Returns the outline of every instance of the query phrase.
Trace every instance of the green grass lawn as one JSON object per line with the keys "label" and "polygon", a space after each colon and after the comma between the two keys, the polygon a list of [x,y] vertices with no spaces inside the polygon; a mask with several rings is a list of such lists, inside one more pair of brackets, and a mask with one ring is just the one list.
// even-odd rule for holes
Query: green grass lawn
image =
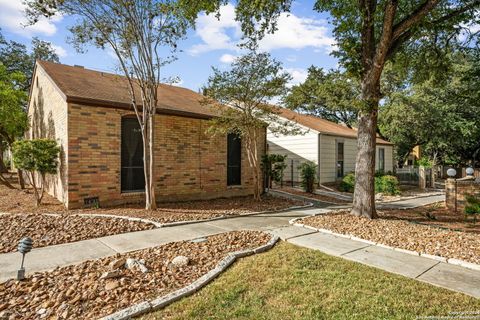
{"label": "green grass lawn", "polygon": [[282,242],[269,252],[242,259],[234,264],[227,272],[196,294],[171,305],[165,309],[146,315],[142,319],[315,319],[413,319],[419,316],[445,316],[452,311],[480,311],[480,300],[472,297],[385,272],[374,268]]}

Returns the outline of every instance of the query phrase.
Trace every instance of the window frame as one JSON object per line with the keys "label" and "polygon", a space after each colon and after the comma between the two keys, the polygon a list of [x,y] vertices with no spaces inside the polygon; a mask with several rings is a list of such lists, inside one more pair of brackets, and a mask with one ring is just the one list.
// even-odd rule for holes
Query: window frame
{"label": "window frame", "polygon": [[[130,121],[134,121],[138,124],[138,128],[140,129],[140,125],[136,116],[134,115],[126,115],[121,117],[120,126],[120,191],[122,194],[137,193],[144,193],[145,191],[144,163],[143,158],[143,150],[142,152],[142,166],[124,166],[123,159],[123,154],[124,150],[123,146],[124,136],[124,128],[125,122]],[[124,189],[124,185],[123,181],[126,177],[123,173],[125,168],[136,169],[141,169],[141,173],[143,177],[143,188],[139,189]],[[140,147],[143,149],[143,141],[140,133]]]}

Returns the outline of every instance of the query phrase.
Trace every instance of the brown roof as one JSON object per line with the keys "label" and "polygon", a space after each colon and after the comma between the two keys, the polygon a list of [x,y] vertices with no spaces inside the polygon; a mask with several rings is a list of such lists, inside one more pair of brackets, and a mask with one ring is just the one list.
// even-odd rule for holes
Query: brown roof
{"label": "brown roof", "polygon": [[[314,130],[320,133],[330,135],[353,138],[357,138],[357,131],[336,123],[311,115],[301,114],[285,108],[278,108],[279,116],[295,122],[301,125]],[[377,137],[377,144],[386,144],[391,145],[392,143]]]}
{"label": "brown roof", "polygon": [[[86,69],[82,67],[66,65],[43,61],[36,61],[48,75],[65,96],[67,101],[76,103],[96,105],[108,107],[131,108],[131,101],[127,81],[125,77],[118,75]],[[215,112],[209,107],[199,103],[203,96],[191,90],[173,85],[160,84],[158,90],[158,113],[173,114],[192,117],[209,118],[215,116]]]}

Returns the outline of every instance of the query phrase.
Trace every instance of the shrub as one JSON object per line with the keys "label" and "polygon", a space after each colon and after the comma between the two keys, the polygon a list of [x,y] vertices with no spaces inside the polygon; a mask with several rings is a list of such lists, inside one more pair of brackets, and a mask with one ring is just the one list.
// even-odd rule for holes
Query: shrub
{"label": "shrub", "polygon": [[339,190],[343,192],[351,192],[351,194],[354,190],[355,182],[355,174],[352,172],[353,173],[349,173],[343,177],[341,184],[340,182]]}
{"label": "shrub", "polygon": [[[379,192],[384,193],[388,195],[395,195],[400,194],[399,185],[398,179],[394,176],[389,175],[385,175],[380,178],[379,187]],[[377,188],[377,180],[376,182],[376,190]]]}
{"label": "shrub", "polygon": [[[384,175],[378,172],[377,171],[375,178],[375,193],[384,193],[388,195],[396,195],[400,193],[398,180],[395,176],[389,175]],[[354,173],[349,173],[343,177],[342,181],[339,187],[339,190],[345,192],[353,192],[355,184],[355,177]]]}
{"label": "shrub", "polygon": [[465,195],[465,198],[467,202],[467,204],[465,207],[465,212],[466,216],[471,215],[473,216],[473,221],[474,225],[476,223],[477,215],[480,215],[480,197],[479,197],[472,195]]}
{"label": "shrub", "polygon": [[288,155],[274,154],[267,154],[262,157],[262,168],[266,175],[267,180],[269,183],[269,187],[271,187],[271,182],[273,179],[276,183],[280,183],[283,181],[284,171],[287,166],[285,162]]}
{"label": "shrub", "polygon": [[60,149],[57,144],[56,141],[48,139],[35,139],[31,140],[23,140],[14,142],[12,147],[14,164],[19,169],[24,170],[27,174],[34,191],[36,202],[36,206],[39,206],[42,200],[44,192],[44,182],[46,174],[52,174],[56,173],[58,162],[58,156]]}
{"label": "shrub", "polygon": [[301,164],[298,168],[301,172],[300,171],[301,179],[301,184],[305,192],[312,193],[313,193],[314,189],[314,186],[316,178],[316,173],[317,165],[313,162],[308,161],[310,162],[305,162]]}

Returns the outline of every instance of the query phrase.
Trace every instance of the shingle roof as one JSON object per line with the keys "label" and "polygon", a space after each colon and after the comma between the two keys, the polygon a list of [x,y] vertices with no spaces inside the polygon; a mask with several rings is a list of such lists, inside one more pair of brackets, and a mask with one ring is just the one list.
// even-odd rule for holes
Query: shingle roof
{"label": "shingle roof", "polygon": [[[301,125],[314,130],[320,133],[325,134],[337,136],[353,138],[357,138],[357,131],[336,123],[311,115],[307,115],[295,112],[289,109],[283,108],[278,108],[279,116],[295,122]],[[385,144],[392,145],[392,143],[377,137],[377,144]]]}
{"label": "shingle roof", "polygon": [[[48,75],[65,96],[68,102],[88,104],[110,107],[127,108],[131,108],[131,101],[127,81],[125,77],[109,73],[96,71],[77,66],[72,66],[43,61],[36,61]],[[173,85],[160,84],[158,90],[158,112],[162,113],[204,118],[209,118],[216,115],[215,111],[209,107],[200,103],[203,96],[191,90]]]}

